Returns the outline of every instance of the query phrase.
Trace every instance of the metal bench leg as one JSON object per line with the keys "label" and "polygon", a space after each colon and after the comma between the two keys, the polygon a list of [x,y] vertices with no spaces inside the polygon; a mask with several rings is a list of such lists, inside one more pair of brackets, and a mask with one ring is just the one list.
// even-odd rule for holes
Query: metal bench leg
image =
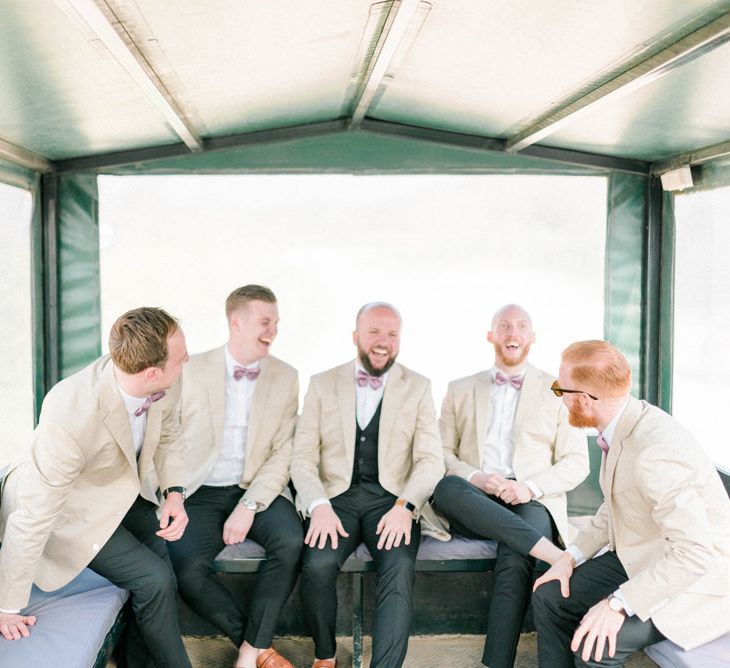
{"label": "metal bench leg", "polygon": [[363,654],[363,635],[362,631],[363,615],[363,582],[364,574],[359,572],[353,573],[353,584],[352,588],[353,594],[353,655],[352,662],[353,668],[362,668]]}

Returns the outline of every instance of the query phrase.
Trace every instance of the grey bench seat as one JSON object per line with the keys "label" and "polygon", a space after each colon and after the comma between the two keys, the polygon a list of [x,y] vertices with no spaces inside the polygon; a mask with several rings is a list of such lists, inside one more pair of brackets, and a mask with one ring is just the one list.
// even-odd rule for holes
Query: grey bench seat
{"label": "grey bench seat", "polygon": [[644,651],[649,657],[662,668],[727,668],[730,664],[730,633],[688,652],[669,640],[665,640],[648,647]]}
{"label": "grey bench seat", "polygon": [[104,578],[89,569],[85,569],[74,580],[55,592],[44,592],[33,585],[29,604],[22,612],[27,615],[35,615],[38,619],[29,636],[13,642],[0,637],[0,668],[16,668],[36,666],[56,666],[70,668],[88,668],[105,666],[107,650],[114,646],[106,639],[117,624],[121,611],[128,597],[128,592],[117,587]]}

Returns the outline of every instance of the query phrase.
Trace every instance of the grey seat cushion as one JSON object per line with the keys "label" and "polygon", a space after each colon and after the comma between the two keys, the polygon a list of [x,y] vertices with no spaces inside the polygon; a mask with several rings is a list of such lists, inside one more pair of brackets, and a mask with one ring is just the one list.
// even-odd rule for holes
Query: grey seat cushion
{"label": "grey seat cushion", "polygon": [[730,664],[730,633],[689,651],[683,649],[669,640],[665,640],[645,648],[645,653],[662,668],[727,668]]}
{"label": "grey seat cushion", "polygon": [[64,587],[53,592],[44,592],[33,586],[28,607],[23,610],[23,614],[37,616],[36,625],[30,629],[30,637],[10,642],[0,636],[0,668],[15,668],[37,666],[71,666],[81,668],[93,666],[100,648],[128,596],[128,592],[117,587],[104,578],[89,569],[85,569],[77,577]]}
{"label": "grey seat cushion", "polygon": [[[449,541],[445,542],[427,536],[422,538],[417,558],[421,560],[476,559],[495,559],[497,543],[493,541],[468,539],[455,536]],[[216,558],[220,560],[232,560],[258,558],[265,558],[265,551],[261,546],[247,538],[243,543],[225,547]],[[364,544],[360,544],[350,558],[365,561],[372,561],[372,557]]]}

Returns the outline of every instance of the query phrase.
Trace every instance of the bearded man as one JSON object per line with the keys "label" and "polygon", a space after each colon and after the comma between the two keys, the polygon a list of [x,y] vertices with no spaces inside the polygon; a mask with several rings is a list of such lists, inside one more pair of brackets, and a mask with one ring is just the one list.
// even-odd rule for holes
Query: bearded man
{"label": "bearded man", "polygon": [[533,598],[540,667],[548,668],[580,666],[622,666],[629,655],[666,637],[687,651],[730,632],[730,502],[715,467],[692,435],[669,415],[658,408],[630,396],[631,369],[624,355],[607,341],[578,341],[563,351],[558,381],[552,387],[553,393],[564,399],[573,425],[599,429],[597,444],[603,450],[599,481],[605,497],[590,525],[579,533],[564,555],[536,583]]}
{"label": "bearded man", "polygon": [[527,359],[535,337],[530,316],[522,307],[510,303],[495,312],[487,339],[494,346],[495,360],[492,369],[451,382],[443,403],[440,423],[447,473],[434,492],[433,508],[448,521],[451,532],[469,538],[498,540],[494,588],[488,614],[487,637],[482,662],[490,668],[508,668],[513,665],[524,616],[529,604],[536,560],[553,564],[564,552],[551,541],[568,544],[571,536],[567,518],[566,492],[575,487],[588,475],[587,441],[581,431],[569,426],[567,408],[548,391],[554,377],[528,364]]}
{"label": "bearded man", "polygon": [[312,377],[295,435],[290,475],[297,492],[297,505],[305,519],[305,543],[300,589],[304,612],[315,643],[314,668],[335,668],[336,661],[335,627],[337,607],[336,580],[342,564],[362,541],[373,556],[377,573],[371,668],[400,668],[406,655],[412,612],[412,595],[416,556],[420,541],[419,514],[445,470],[429,380],[395,362],[400,346],[401,316],[395,307],[382,301],[364,305],[357,314],[353,341],[357,348],[357,359]]}

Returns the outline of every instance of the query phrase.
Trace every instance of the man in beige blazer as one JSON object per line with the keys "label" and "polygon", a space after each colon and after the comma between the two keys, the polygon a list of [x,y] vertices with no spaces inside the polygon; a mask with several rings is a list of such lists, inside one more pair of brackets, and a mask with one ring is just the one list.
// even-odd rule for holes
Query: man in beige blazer
{"label": "man in beige blazer", "polygon": [[449,520],[451,532],[470,538],[494,539],[498,541],[494,588],[488,615],[487,639],[482,660],[489,668],[510,668],[514,663],[520,631],[529,602],[536,559],[552,563],[563,553],[550,541],[559,539],[568,544],[570,536],[567,514],[566,492],[579,484],[588,474],[586,438],[582,432],[568,425],[567,412],[561,401],[548,391],[554,377],[528,364],[528,355],[535,337],[530,316],[522,307],[510,304],[495,312],[487,339],[495,348],[494,368],[450,383],[443,403],[440,423],[447,473],[434,492],[434,510]]}
{"label": "man in beige blazer", "polygon": [[[662,410],[629,396],[632,372],[623,354],[605,341],[585,341],[572,344],[563,353],[558,382],[552,390],[564,399],[573,425],[599,429],[598,445],[603,449],[600,480],[605,499],[589,527],[579,533],[568,550],[536,584],[533,597],[540,666],[551,668],[565,666],[621,666],[630,654],[665,637],[687,650],[730,632],[730,502],[714,466],[688,431]],[[596,556],[607,545],[607,551]]]}
{"label": "man in beige blazer", "polygon": [[394,362],[399,351],[401,316],[391,304],[379,302],[365,305],[357,315],[353,341],[357,348],[356,360],[312,377],[295,436],[291,473],[297,492],[297,505],[307,521],[300,591],[306,618],[315,641],[315,668],[335,668],[336,578],[343,563],[361,542],[365,543],[373,557],[377,570],[376,595],[371,668],[398,668],[406,656],[412,611],[412,594],[415,560],[420,540],[419,515],[444,469],[429,380]]}
{"label": "man in beige blazer", "polygon": [[[190,525],[184,537],[169,549],[182,596],[189,606],[221,630],[239,647],[238,667],[291,668],[291,664],[273,649],[272,644],[278,618],[296,581],[303,544],[302,525],[287,488],[292,439],[298,410],[298,379],[296,370],[268,353],[277,333],[279,316],[276,298],[270,288],[248,284],[233,291],[225,302],[230,335],[226,345],[192,357],[185,369],[182,382],[181,421],[185,449]],[[266,548],[267,558],[258,576],[246,619],[236,600],[213,573],[213,559],[224,546],[243,542],[247,536]]]}
{"label": "man in beige blazer", "polygon": [[[134,615],[129,625],[123,666],[147,666],[149,657],[157,668],[182,668],[191,666],[181,640],[177,619],[175,578],[170,565],[165,542],[179,540],[187,523],[183,490],[183,466],[176,392],[166,392],[176,381],[187,358],[184,336],[175,319],[159,308],[140,308],[127,312],[113,324],[109,341],[110,354],[55,385],[45,397],[30,452],[9,478],[3,492],[2,515],[4,532],[0,560],[0,630],[7,639],[27,636],[36,619],[16,613],[27,605],[32,583],[49,592],[65,585],[87,566],[122,588],[130,589]],[[157,515],[157,480],[165,499]]]}

